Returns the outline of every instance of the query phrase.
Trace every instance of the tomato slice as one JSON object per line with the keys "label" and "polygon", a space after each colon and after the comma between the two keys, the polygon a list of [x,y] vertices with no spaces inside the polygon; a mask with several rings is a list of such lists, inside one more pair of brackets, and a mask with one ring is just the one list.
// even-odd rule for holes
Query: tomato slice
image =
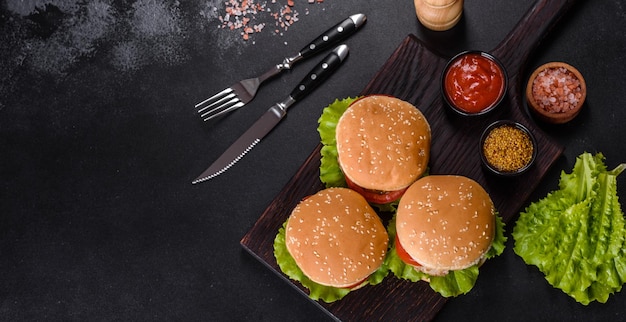
{"label": "tomato slice", "polygon": [[370,277],[368,277],[362,280],[361,281],[349,286],[343,287],[341,288],[349,289],[351,290],[355,288],[360,285],[368,279]]}
{"label": "tomato slice", "polygon": [[349,178],[345,177],[348,187],[362,195],[368,202],[378,204],[386,204],[397,200],[404,194],[408,187],[400,190],[392,191],[381,191],[366,189],[359,186],[350,180]]}
{"label": "tomato slice", "polygon": [[413,266],[421,266],[421,264],[420,264],[411,257],[402,246],[399,240],[397,235],[396,234],[395,241],[395,246],[397,255],[406,263]]}

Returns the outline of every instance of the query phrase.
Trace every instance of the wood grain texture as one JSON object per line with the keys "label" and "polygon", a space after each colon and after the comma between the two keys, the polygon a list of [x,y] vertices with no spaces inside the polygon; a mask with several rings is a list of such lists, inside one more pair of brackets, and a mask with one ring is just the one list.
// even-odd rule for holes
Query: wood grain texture
{"label": "wood grain texture", "polygon": [[[441,74],[449,57],[440,56],[428,48],[413,35],[408,35],[363,90],[360,95],[377,94],[392,95],[412,103],[422,111],[431,125],[432,139],[430,170],[431,174],[457,174],[469,177],[479,182],[488,191],[505,222],[512,220],[550,167],[563,152],[563,148],[542,132],[531,122],[526,112],[523,100],[523,69],[529,55],[549,30],[574,2],[573,0],[539,0],[529,10],[511,32],[491,53],[500,59],[508,72],[508,95],[496,111],[483,116],[467,118],[452,113],[445,105],[440,93]],[[350,294],[346,298],[334,303],[312,302],[337,320],[348,321],[378,320],[393,321],[417,321],[432,320],[447,300],[436,293],[425,283],[412,283],[400,280],[390,275],[379,285],[366,287]],[[279,269],[273,255],[273,241],[279,228],[288,217],[291,211],[302,198],[325,188],[319,180],[320,146],[318,146],[283,189],[271,203],[248,233],[241,240],[241,246],[307,297],[307,291],[301,285],[288,279]],[[521,176],[512,178],[502,178],[494,176],[483,170],[478,152],[480,133],[492,122],[501,119],[515,120],[527,126],[536,137],[539,149],[537,161],[530,170]]]}

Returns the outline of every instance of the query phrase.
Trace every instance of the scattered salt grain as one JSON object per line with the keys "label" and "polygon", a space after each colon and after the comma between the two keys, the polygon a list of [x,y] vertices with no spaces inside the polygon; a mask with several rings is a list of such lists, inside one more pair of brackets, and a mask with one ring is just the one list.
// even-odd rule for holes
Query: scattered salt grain
{"label": "scattered salt grain", "polygon": [[[295,0],[288,0],[286,5],[281,5],[275,0],[271,0],[270,5],[266,1],[260,2],[255,2],[255,0],[226,0],[224,4],[223,12],[218,17],[220,24],[218,28],[232,30],[239,30],[243,40],[249,40],[252,34],[261,32],[265,27],[267,23],[255,23],[258,16],[264,14],[269,17],[273,18],[275,26],[274,32],[278,35],[282,36],[291,26],[299,20],[299,14],[295,7]],[[309,0],[308,3],[322,3],[324,0]],[[278,4],[279,8],[273,8],[272,4]],[[213,7],[212,11],[218,11],[218,7]],[[309,13],[308,8],[305,8],[307,16]]]}

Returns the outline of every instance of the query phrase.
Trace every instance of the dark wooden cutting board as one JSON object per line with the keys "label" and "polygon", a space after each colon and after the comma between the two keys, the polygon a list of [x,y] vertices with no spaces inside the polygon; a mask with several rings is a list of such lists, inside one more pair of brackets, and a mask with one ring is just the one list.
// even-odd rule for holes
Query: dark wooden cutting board
{"label": "dark wooden cutting board", "polygon": [[[509,81],[507,96],[498,110],[485,116],[468,118],[455,115],[446,109],[440,93],[441,74],[449,58],[437,55],[413,35],[407,36],[360,94],[388,94],[412,103],[422,111],[431,125],[432,135],[431,157],[429,165],[431,174],[453,174],[464,175],[477,181],[488,191],[505,222],[510,222],[518,212],[550,167],[563,152],[563,148],[539,130],[527,115],[523,98],[523,91],[526,80],[522,78],[524,66],[530,54],[549,30],[575,1],[571,0],[539,0],[533,5],[516,26],[499,45],[490,52],[502,62],[507,70]],[[366,287],[351,293],[343,299],[333,303],[311,301],[335,319],[345,321],[381,320],[392,321],[421,321],[433,319],[447,300],[431,290],[428,284],[423,282],[415,283],[400,280],[390,275],[380,285]],[[288,217],[295,206],[302,198],[325,188],[319,179],[320,149],[319,145],[283,189],[270,204],[255,224],[241,240],[241,245],[248,251],[307,297],[307,291],[298,283],[288,279],[278,268],[273,253],[273,242],[279,228]],[[535,164],[527,173],[515,178],[499,178],[488,173],[482,168],[478,151],[479,139],[484,128],[492,122],[501,119],[515,120],[527,126],[536,137],[538,145],[538,156]]]}

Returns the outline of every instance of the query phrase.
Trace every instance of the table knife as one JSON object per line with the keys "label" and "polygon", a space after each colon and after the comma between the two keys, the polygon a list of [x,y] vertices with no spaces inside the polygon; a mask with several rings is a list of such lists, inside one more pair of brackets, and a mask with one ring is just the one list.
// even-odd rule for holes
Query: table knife
{"label": "table knife", "polygon": [[277,103],[271,107],[240,137],[216,160],[198,177],[191,183],[194,184],[202,182],[213,178],[225,172],[237,162],[266,136],[285,116],[289,107],[302,99],[318,86],[336,70],[340,66],[347,56],[349,50],[346,45],[341,45],[337,47],[318,63],[302,80],[285,99]]}

